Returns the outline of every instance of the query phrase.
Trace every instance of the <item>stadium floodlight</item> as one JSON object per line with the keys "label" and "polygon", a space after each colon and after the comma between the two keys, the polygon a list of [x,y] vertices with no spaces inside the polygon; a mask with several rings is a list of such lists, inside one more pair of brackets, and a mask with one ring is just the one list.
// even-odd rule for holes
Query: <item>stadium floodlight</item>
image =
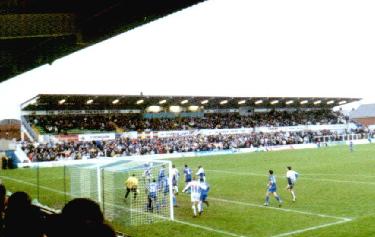
{"label": "stadium floodlight", "polygon": [[308,100],[304,100],[300,102],[301,105],[304,104],[308,103]]}
{"label": "stadium floodlight", "polygon": [[117,104],[119,101],[119,99],[116,99],[112,101],[112,104]]}
{"label": "stadium floodlight", "polygon": [[179,106],[170,106],[169,108],[170,112],[177,113],[181,112],[181,107]]}
{"label": "stadium floodlight", "polygon": [[192,105],[187,108],[191,111],[197,111],[199,108],[199,106]]}
{"label": "stadium floodlight", "polygon": [[270,103],[273,104],[271,105],[276,104],[280,102],[277,100],[274,100]]}
{"label": "stadium floodlight", "polygon": [[89,99],[86,103],[87,104],[92,104],[93,103],[93,99]]}
{"label": "stadium floodlight", "polygon": [[254,102],[256,103],[254,104],[259,104],[263,103],[263,100],[258,100]]}
{"label": "stadium floodlight", "polygon": [[334,102],[334,100],[331,100],[327,102],[328,105],[331,104],[335,103]]}
{"label": "stadium floodlight", "polygon": [[58,103],[61,105],[64,104],[66,100],[64,99],[61,99],[61,101],[60,99]]}
{"label": "stadium floodlight", "polygon": [[228,102],[228,100],[223,100],[219,103],[222,105],[229,103]]}
{"label": "stadium floodlight", "polygon": [[138,105],[143,103],[145,101],[142,99],[140,101],[139,99],[136,103],[137,105],[138,103]]}
{"label": "stadium floodlight", "polygon": [[239,104],[245,104],[246,102],[246,100],[242,100],[237,103]]}
{"label": "stadium floodlight", "polygon": [[318,100],[314,102],[314,105],[317,105],[321,103],[321,100]]}
{"label": "stadium floodlight", "polygon": [[340,105],[347,103],[344,99],[343,101],[340,101],[339,104]]}
{"label": "stadium floodlight", "polygon": [[201,104],[207,104],[208,102],[208,100],[205,100],[201,101]]}
{"label": "stadium floodlight", "polygon": [[159,101],[159,104],[165,104],[166,102],[165,98],[164,100]]}
{"label": "stadium floodlight", "polygon": [[188,100],[185,100],[181,101],[181,104],[185,104],[188,103]]}
{"label": "stadium floodlight", "polygon": [[292,104],[295,102],[292,100],[290,100],[286,102],[287,105]]}
{"label": "stadium floodlight", "polygon": [[161,111],[161,107],[159,106],[149,106],[147,109],[148,113],[149,112],[157,113]]}

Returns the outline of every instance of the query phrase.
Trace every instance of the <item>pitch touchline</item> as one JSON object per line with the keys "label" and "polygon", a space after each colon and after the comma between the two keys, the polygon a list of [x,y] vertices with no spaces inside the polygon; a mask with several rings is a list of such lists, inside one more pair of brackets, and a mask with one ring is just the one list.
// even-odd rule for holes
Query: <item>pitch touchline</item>
{"label": "pitch touchline", "polygon": [[[300,179],[318,181],[322,181],[340,183],[347,183],[360,184],[375,185],[375,183],[373,182],[355,181],[342,180],[332,179],[313,178],[304,177],[300,177]],[[229,174],[240,175],[259,176],[265,177],[269,175],[267,175],[249,172],[240,172],[221,170],[207,170],[205,171],[214,172],[225,173]]]}

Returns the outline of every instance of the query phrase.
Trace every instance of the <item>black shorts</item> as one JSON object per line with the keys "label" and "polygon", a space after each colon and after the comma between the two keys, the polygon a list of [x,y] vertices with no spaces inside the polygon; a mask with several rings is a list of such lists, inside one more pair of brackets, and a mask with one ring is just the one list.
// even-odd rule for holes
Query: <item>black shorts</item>
{"label": "black shorts", "polygon": [[131,192],[137,192],[137,188],[127,188],[127,192],[133,191]]}

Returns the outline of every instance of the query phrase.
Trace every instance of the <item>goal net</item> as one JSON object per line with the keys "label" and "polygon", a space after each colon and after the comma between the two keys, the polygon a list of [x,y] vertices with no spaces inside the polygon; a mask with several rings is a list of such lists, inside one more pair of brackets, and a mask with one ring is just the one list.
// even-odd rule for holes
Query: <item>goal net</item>
{"label": "goal net", "polygon": [[121,160],[114,161],[112,160],[106,163],[95,164],[95,163],[76,165],[67,167],[67,173],[70,178],[70,194],[71,198],[84,197],[97,201],[101,206],[106,219],[116,228],[116,226],[124,226],[148,224],[174,218],[173,209],[173,197],[171,179],[171,161],[155,160],[129,159],[120,158]]}

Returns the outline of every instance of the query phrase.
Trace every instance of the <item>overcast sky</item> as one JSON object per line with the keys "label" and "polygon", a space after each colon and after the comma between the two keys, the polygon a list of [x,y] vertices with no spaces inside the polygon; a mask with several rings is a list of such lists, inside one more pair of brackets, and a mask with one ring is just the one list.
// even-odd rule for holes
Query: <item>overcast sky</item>
{"label": "overcast sky", "polygon": [[10,80],[0,83],[0,99],[1,103],[0,118],[19,118],[19,104],[40,93],[93,94],[127,94],[168,95],[265,96],[281,96],[352,97],[365,98],[364,103],[375,102],[373,82],[375,77],[375,0],[316,0],[312,1],[298,0],[270,0],[264,1],[242,0],[209,0],[132,30],[58,60],[51,65],[46,65],[18,76]]}

